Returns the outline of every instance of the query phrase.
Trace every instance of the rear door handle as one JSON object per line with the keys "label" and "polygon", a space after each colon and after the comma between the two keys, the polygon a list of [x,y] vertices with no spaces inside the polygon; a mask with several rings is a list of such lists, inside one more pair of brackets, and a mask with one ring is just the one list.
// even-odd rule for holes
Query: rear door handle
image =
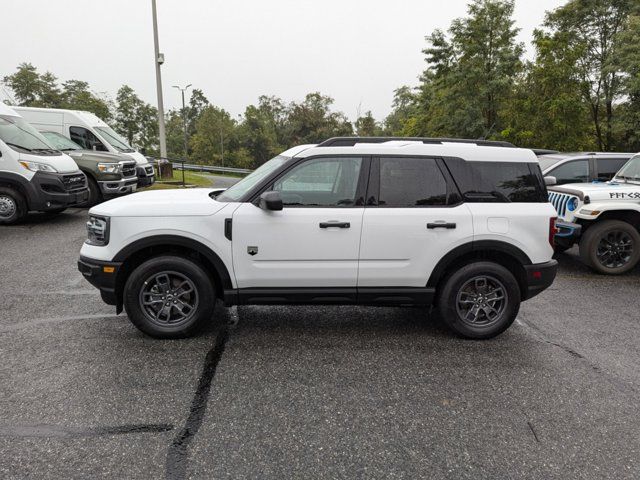
{"label": "rear door handle", "polygon": [[434,229],[438,228],[451,229],[455,229],[456,227],[456,223],[440,222],[436,222],[432,223],[427,223],[427,229]]}
{"label": "rear door handle", "polygon": [[319,227],[323,229],[330,228],[350,228],[350,223],[348,222],[328,221],[330,222],[320,222]]}

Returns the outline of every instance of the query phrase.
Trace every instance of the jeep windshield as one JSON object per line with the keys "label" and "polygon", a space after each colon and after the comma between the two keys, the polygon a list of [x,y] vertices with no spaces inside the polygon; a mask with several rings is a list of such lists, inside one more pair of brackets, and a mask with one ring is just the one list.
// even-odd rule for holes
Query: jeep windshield
{"label": "jeep windshield", "polygon": [[247,192],[273,171],[290,159],[291,158],[280,155],[268,161],[253,172],[225,191],[215,199],[221,202],[233,202],[237,201]]}
{"label": "jeep windshield", "polygon": [[130,153],[135,151],[127,142],[125,139],[109,127],[95,127],[95,130],[99,132],[107,142],[117,150],[122,153]]}
{"label": "jeep windshield", "polygon": [[38,153],[45,152],[57,152],[49,145],[44,137],[33,127],[20,117],[8,116],[0,115],[0,139],[13,149],[19,151],[30,152],[34,151]]}
{"label": "jeep windshield", "polygon": [[640,182],[640,155],[636,155],[629,160],[614,177],[613,181],[617,181],[621,180],[625,181]]}

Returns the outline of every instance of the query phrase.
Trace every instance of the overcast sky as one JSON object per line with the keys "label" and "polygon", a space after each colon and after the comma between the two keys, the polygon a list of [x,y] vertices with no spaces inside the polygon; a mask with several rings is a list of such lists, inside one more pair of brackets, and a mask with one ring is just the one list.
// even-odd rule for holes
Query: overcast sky
{"label": "overcast sky", "polygon": [[[354,118],[360,103],[362,113],[370,109],[379,120],[390,111],[394,89],[404,84],[415,85],[425,63],[421,51],[425,45],[424,37],[436,28],[446,29],[454,18],[465,15],[467,0],[234,0],[157,0],[161,50],[167,59],[162,69],[165,108],[173,108],[179,105],[179,93],[171,85],[191,83],[202,90],[212,102],[237,115],[262,94],[276,95],[288,101],[301,99],[308,92],[319,91],[335,98],[335,108]],[[114,97],[121,84],[131,85],[145,101],[156,104],[151,8],[151,0],[5,0],[3,4],[2,47],[0,54],[0,78],[13,72],[20,62],[31,62],[41,71],[50,70],[62,80],[75,79],[88,81],[94,91]],[[540,24],[546,11],[563,4],[566,0],[516,0],[516,21],[521,30],[520,37],[529,50],[532,31]],[[0,87],[0,100],[7,97]]]}

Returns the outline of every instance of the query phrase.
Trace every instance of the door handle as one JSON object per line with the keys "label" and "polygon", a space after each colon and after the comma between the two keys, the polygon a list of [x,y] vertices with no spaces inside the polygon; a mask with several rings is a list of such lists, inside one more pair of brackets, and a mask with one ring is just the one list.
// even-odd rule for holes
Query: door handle
{"label": "door handle", "polygon": [[323,229],[330,228],[350,228],[350,223],[348,222],[328,221],[330,222],[320,222],[319,227]]}
{"label": "door handle", "polygon": [[451,229],[455,229],[456,227],[456,223],[440,222],[437,222],[433,223],[427,223],[427,229],[434,229],[438,228]]}

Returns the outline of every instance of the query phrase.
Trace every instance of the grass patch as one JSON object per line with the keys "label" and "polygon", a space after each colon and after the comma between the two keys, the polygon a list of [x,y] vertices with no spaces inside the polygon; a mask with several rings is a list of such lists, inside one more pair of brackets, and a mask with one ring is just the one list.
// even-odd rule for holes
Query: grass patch
{"label": "grass patch", "polygon": [[[206,187],[213,187],[213,179],[209,178],[207,174],[195,173],[196,172],[184,171],[184,177],[185,185],[189,186]],[[169,180],[173,183],[161,183],[168,179],[158,179],[155,184],[150,187],[145,188],[144,190],[158,190],[182,188],[182,171],[174,170],[173,173],[173,178]]]}

